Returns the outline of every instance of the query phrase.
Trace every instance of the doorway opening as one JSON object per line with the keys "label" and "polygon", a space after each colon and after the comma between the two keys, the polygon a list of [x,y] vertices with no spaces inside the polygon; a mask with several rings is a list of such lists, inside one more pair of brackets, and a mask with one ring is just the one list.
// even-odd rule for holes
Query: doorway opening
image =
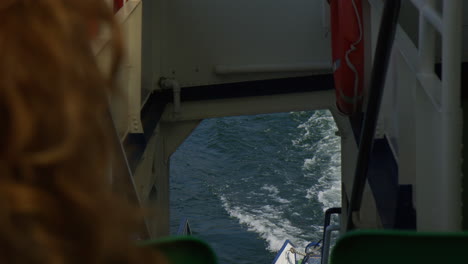
{"label": "doorway opening", "polygon": [[181,219],[188,218],[193,232],[213,247],[222,263],[270,263],[287,238],[302,249],[308,242],[317,241],[322,237],[323,214],[327,208],[341,206],[341,146],[337,127],[329,110],[308,111],[218,118],[204,120],[171,157],[170,179],[171,203],[171,234],[177,232]]}

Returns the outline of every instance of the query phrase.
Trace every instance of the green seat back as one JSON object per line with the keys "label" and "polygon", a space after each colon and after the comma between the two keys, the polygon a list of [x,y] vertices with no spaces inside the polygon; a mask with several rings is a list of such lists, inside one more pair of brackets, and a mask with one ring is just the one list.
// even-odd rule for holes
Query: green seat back
{"label": "green seat back", "polygon": [[217,259],[214,253],[208,244],[198,239],[191,236],[173,236],[167,238],[152,240],[148,240],[139,242],[139,245],[142,246],[153,247],[163,253],[169,260],[169,264],[188,264],[186,263],[195,264],[217,264]]}
{"label": "green seat back", "polygon": [[331,254],[331,264],[355,263],[366,264],[401,264],[412,263],[431,264],[454,263],[468,263],[468,233],[436,233],[401,231],[379,230],[361,230],[347,233],[338,241]]}

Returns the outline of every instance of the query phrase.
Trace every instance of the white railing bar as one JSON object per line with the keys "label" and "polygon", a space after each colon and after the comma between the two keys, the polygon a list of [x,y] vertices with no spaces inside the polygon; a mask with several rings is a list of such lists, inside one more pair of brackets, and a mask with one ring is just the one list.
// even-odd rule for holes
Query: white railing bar
{"label": "white railing bar", "polygon": [[434,28],[438,30],[438,32],[442,33],[443,27],[443,21],[441,15],[437,12],[433,6],[428,5],[429,0],[411,0],[412,3],[417,7],[420,12],[427,20],[429,22],[434,26]]}

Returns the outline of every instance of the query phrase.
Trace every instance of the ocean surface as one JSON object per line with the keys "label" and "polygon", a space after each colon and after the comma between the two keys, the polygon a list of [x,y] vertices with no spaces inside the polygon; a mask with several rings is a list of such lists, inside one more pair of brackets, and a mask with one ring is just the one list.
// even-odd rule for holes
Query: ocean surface
{"label": "ocean surface", "polygon": [[310,242],[321,239],[324,210],[331,207],[340,205],[340,172],[340,138],[335,135],[337,128],[329,111],[321,111],[298,112],[221,118],[204,120],[192,134],[179,148],[171,159],[171,233],[176,234],[181,219],[188,217],[194,234],[208,242],[214,249],[221,264],[232,263],[272,263],[276,254],[286,239],[291,240],[298,248],[302,249]]}

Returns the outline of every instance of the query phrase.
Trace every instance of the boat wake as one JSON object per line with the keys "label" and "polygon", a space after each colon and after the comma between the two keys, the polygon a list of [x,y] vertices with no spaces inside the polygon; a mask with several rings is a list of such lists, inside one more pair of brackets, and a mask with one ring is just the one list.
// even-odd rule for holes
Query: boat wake
{"label": "boat wake", "polygon": [[[341,203],[341,153],[340,138],[334,134],[338,130],[330,112],[325,110],[321,111],[315,111],[313,115],[304,123],[297,127],[303,130],[302,136],[292,142],[294,145],[299,146],[313,155],[313,156],[304,160],[303,170],[307,178],[318,178],[318,182],[307,189],[305,198],[310,199],[318,199],[322,205],[323,210],[333,207],[338,207]],[[311,136],[315,139],[313,143],[308,143]]]}
{"label": "boat wake", "polygon": [[273,252],[277,252],[282,246],[285,240],[289,239],[296,244],[304,247],[307,245],[307,241],[299,238],[303,235],[304,230],[294,226],[291,221],[284,217],[281,209],[270,205],[266,205],[256,209],[249,209],[244,207],[231,205],[224,196],[220,196],[223,206],[230,216],[238,219],[240,223],[247,226],[249,231],[256,232],[263,239],[267,242],[267,250]]}
{"label": "boat wake", "polygon": [[[297,115],[309,115],[309,117],[299,116],[303,120],[297,127],[296,134],[290,134],[294,139],[290,141],[290,149],[295,149],[299,153],[304,153],[302,167],[299,162],[298,172],[302,174],[295,177],[290,175],[274,173],[265,178],[254,177],[246,179],[242,178],[245,183],[245,188],[250,190],[244,193],[245,200],[239,200],[239,192],[228,191],[219,195],[223,207],[231,217],[238,219],[239,223],[246,226],[249,231],[257,233],[266,243],[267,251],[276,252],[282,247],[284,241],[288,239],[299,248],[303,248],[311,241],[321,237],[322,233],[323,216],[319,213],[310,211],[323,211],[331,207],[338,206],[341,201],[341,186],[340,173],[341,169],[340,138],[335,135],[337,128],[332,116],[328,110],[311,112],[291,113],[293,119]],[[279,181],[283,183],[273,185]]]}

